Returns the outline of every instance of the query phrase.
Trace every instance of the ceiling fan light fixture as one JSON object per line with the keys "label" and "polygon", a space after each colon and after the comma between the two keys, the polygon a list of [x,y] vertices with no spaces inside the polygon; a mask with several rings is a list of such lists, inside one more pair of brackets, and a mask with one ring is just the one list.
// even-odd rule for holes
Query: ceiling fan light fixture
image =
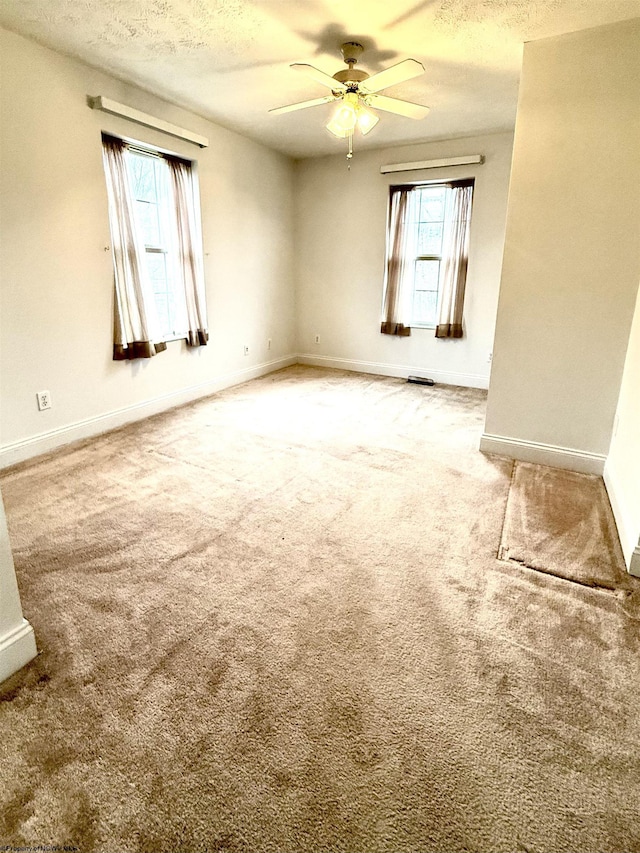
{"label": "ceiling fan light fixture", "polygon": [[326,129],[335,137],[339,139],[343,139],[347,137],[351,131],[345,130],[340,127],[331,121],[325,125]]}
{"label": "ceiling fan light fixture", "polygon": [[358,116],[357,121],[357,125],[361,133],[365,135],[371,131],[379,121],[379,117],[373,112],[359,103],[357,110]]}
{"label": "ceiling fan light fixture", "polygon": [[338,138],[345,138],[352,133],[355,128],[358,121],[358,94],[349,92],[344,95],[340,104],[326,127],[332,134]]}
{"label": "ceiling fan light fixture", "polygon": [[[379,121],[379,117],[372,111],[358,101],[351,100],[346,103],[341,104],[326,127],[337,138],[347,138],[357,127],[363,135],[369,133]],[[357,95],[348,95],[348,97],[357,99]]]}

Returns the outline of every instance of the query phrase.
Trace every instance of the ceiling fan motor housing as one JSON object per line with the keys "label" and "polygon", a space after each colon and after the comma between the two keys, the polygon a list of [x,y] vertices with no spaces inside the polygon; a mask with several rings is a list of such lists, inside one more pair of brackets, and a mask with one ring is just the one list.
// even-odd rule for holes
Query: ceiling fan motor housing
{"label": "ceiling fan motor housing", "polygon": [[353,69],[363,51],[363,46],[355,42],[347,42],[341,45],[341,50],[344,61],[348,64],[348,68],[337,72],[333,75],[334,79],[348,86],[352,84],[354,88],[357,88],[357,84],[367,79],[370,75],[366,72]]}
{"label": "ceiling fan motor housing", "polygon": [[340,70],[333,75],[333,78],[346,85],[352,83],[356,84],[365,80],[369,77],[369,74],[363,71],[353,69]]}
{"label": "ceiling fan motor housing", "polygon": [[346,42],[341,45],[342,55],[345,63],[356,63],[364,50],[362,44],[355,42]]}

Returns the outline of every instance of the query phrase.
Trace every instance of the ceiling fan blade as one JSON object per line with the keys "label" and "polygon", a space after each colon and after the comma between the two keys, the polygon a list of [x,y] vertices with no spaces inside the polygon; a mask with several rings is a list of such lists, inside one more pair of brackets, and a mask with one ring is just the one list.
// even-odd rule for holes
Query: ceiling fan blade
{"label": "ceiling fan blade", "polygon": [[329,95],[324,97],[305,101],[272,109],[267,112],[274,114],[281,114],[331,102],[339,99],[333,95]]}
{"label": "ceiling fan blade", "polygon": [[412,59],[407,59],[368,78],[363,83],[362,88],[369,92],[375,93],[385,88],[410,79],[424,73],[424,66],[419,61]]}
{"label": "ceiling fan blade", "polygon": [[347,88],[344,83],[340,82],[324,72],[310,65],[301,63],[296,63],[289,66],[294,70],[299,71],[319,83],[330,88],[335,91],[346,91]]}
{"label": "ceiling fan blade", "polygon": [[414,119],[420,119],[425,118],[429,111],[429,107],[382,95],[372,94],[364,96],[364,101],[368,106]]}

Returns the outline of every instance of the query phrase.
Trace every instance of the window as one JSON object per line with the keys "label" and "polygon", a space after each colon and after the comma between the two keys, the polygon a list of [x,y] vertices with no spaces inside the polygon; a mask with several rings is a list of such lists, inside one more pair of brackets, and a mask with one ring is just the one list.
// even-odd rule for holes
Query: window
{"label": "window", "polygon": [[184,337],[190,346],[204,345],[208,341],[197,181],[191,163],[180,158],[129,144],[120,139],[103,134],[103,158],[107,185],[115,280],[114,359],[118,360],[152,356],[166,348],[166,341]]}
{"label": "window", "polygon": [[411,325],[415,327],[435,327],[437,320],[438,297],[440,290],[440,277],[442,266],[442,252],[447,194],[447,188],[441,185],[417,187],[412,195],[413,202],[410,206],[410,218],[409,227],[415,231],[411,244],[415,247],[415,255],[409,263],[412,268],[413,288],[411,319]]}
{"label": "window", "polygon": [[434,328],[438,337],[462,337],[462,311],[466,278],[469,226],[473,180],[391,187],[387,236],[387,259],[381,332],[406,337],[412,328]]}
{"label": "window", "polygon": [[186,336],[187,327],[184,291],[177,286],[176,268],[178,263],[176,241],[171,239],[172,235],[171,208],[168,165],[165,160],[150,152],[127,148],[124,156],[129,168],[135,201],[135,215],[139,233],[144,241],[146,272],[153,294],[158,326],[163,339],[168,340]]}

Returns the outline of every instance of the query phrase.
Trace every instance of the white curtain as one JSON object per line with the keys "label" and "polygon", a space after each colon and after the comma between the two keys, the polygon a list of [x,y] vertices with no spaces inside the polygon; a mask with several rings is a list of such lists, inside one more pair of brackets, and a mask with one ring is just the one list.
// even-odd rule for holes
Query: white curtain
{"label": "white curtain", "polygon": [[108,196],[110,228],[115,278],[114,331],[113,359],[118,360],[150,357],[165,349],[166,345],[160,338],[155,317],[155,307],[148,297],[152,290],[146,283],[146,270],[144,262],[144,245],[138,232],[133,209],[134,204],[125,157],[125,144],[122,140],[103,135],[103,156]]}
{"label": "white curtain", "polygon": [[409,279],[407,259],[412,254],[409,244],[413,239],[415,229],[411,227],[411,216],[413,208],[411,201],[413,187],[394,187],[391,192],[387,232],[387,260],[385,272],[381,333],[400,336],[410,336],[411,309],[410,290],[406,285]]}
{"label": "white curtain", "polygon": [[463,336],[463,309],[468,260],[469,228],[472,201],[473,185],[467,182],[451,183],[446,215],[442,262],[444,266],[441,278],[438,317],[435,335],[440,338],[458,338]]}
{"label": "white curtain", "polygon": [[192,346],[206,345],[208,338],[208,330],[205,295],[204,277],[202,268],[200,247],[202,242],[199,201],[196,183],[194,179],[191,164],[174,157],[166,156],[170,172],[175,214],[178,281],[182,284],[184,291],[188,337],[188,344]]}

